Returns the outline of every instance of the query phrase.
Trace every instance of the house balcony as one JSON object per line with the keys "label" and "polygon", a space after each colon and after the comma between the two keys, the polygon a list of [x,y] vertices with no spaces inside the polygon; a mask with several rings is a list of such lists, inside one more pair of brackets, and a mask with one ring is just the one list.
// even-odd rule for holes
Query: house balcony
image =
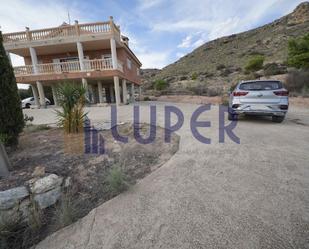
{"label": "house balcony", "polygon": [[25,82],[25,83],[34,81],[39,80],[49,80],[49,81],[62,79],[73,78],[80,78],[88,76],[91,76],[91,73],[94,72],[96,76],[113,75],[115,71],[123,74],[123,63],[118,60],[117,69],[114,69],[113,66],[112,58],[104,59],[83,60],[83,69],[81,69],[80,60],[73,61],[41,64],[37,64],[35,69],[33,65],[29,65],[14,67],[14,71],[17,82],[20,83]]}
{"label": "house balcony", "polygon": [[114,37],[119,43],[121,40],[120,31],[118,26],[114,23],[112,17],[110,21],[104,22],[100,22],[80,24],[76,21],[74,25],[65,24],[58,27],[35,30],[30,30],[27,27],[26,31],[20,32],[9,33],[3,34],[3,43],[6,50],[10,52],[21,52],[20,50],[24,48],[45,46],[61,44],[70,43],[78,41],[82,42],[85,41],[92,41],[108,39]]}

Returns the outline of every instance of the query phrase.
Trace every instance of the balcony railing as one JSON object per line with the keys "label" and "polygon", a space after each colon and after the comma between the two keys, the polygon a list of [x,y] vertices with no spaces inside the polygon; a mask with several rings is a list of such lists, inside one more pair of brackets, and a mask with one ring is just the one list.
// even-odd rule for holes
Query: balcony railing
{"label": "balcony railing", "polygon": [[[113,70],[113,66],[112,59],[108,58],[109,59],[101,59],[85,60],[83,61],[84,65],[84,70],[81,70],[79,61],[74,61],[54,63],[38,64],[37,63],[35,72],[33,65],[28,65],[16,67],[14,69],[15,76],[27,76],[31,75],[50,74],[55,74],[71,72],[95,71]],[[123,68],[122,63],[118,60],[118,70],[123,72]]]}
{"label": "balcony railing", "polygon": [[115,25],[113,21],[109,21],[107,22],[98,22],[94,23],[80,24],[76,23],[75,25],[63,25],[58,27],[45,29],[35,30],[31,30],[27,29],[26,31],[22,32],[9,33],[3,34],[3,43],[14,43],[19,42],[34,41],[55,39],[76,36],[80,36],[99,33],[108,33],[112,31],[112,30],[120,34],[119,28]]}

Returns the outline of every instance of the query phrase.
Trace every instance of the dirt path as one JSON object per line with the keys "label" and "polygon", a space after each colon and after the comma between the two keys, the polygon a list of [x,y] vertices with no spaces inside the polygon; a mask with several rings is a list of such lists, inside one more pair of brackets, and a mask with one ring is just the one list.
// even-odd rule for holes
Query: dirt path
{"label": "dirt path", "polygon": [[[185,124],[178,133],[181,137],[179,151],[163,166],[142,180],[129,191],[122,194],[100,206],[76,223],[52,235],[35,247],[35,249],[64,248],[76,249],[86,248],[90,249],[129,248],[293,248],[307,248],[309,233],[309,169],[308,165],[309,157],[309,110],[292,107],[286,120],[281,124],[275,124],[266,119],[245,119],[238,122],[235,132],[241,139],[239,146],[226,138],[226,143],[218,144],[218,108],[213,106],[211,111],[201,115],[201,119],[211,121],[211,128],[200,128],[201,133],[212,139],[212,144],[206,145],[195,140],[192,136],[189,123],[192,112],[198,106],[190,104],[175,104],[185,114]],[[103,119],[109,116],[109,108],[92,108],[89,114],[91,118]],[[122,106],[119,111],[119,118],[124,121],[132,119],[132,106]],[[163,103],[157,103],[159,125],[164,125]],[[144,121],[148,121],[148,103],[142,103]]]}

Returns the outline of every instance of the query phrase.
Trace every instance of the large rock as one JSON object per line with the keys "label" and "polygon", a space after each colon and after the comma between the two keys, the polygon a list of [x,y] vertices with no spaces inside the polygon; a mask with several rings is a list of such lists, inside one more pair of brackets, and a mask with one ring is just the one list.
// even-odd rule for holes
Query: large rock
{"label": "large rock", "polygon": [[1,210],[0,213],[0,224],[2,225],[6,225],[11,226],[15,224],[19,223],[20,219],[21,218],[20,213],[17,206],[14,206],[16,207],[6,210]]}
{"label": "large rock", "polygon": [[21,202],[19,206],[19,212],[20,212],[23,219],[26,220],[29,216],[30,209],[29,211],[29,209],[31,205],[31,202],[29,198],[26,199],[22,201]]}
{"label": "large rock", "polygon": [[30,189],[32,193],[38,194],[46,192],[50,190],[58,187],[62,184],[63,180],[63,177],[55,175],[56,174],[51,174],[43,178],[36,180],[34,183],[30,184]]}
{"label": "large rock", "polygon": [[56,188],[44,193],[38,194],[35,195],[34,199],[37,203],[41,209],[43,209],[55,204],[57,201],[61,196],[61,187],[56,187]]}
{"label": "large rock", "polygon": [[17,204],[23,199],[28,196],[29,196],[29,193],[26,187],[22,186],[23,187],[18,187],[10,189],[5,191],[1,191],[0,194],[0,210],[2,210],[9,209],[13,207]]}

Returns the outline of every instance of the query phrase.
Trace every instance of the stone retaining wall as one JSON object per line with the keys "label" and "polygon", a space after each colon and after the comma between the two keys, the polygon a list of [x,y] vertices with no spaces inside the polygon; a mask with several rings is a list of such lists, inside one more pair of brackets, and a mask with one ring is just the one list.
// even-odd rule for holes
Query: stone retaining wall
{"label": "stone retaining wall", "polygon": [[24,186],[17,187],[3,191],[0,191],[0,222],[4,219],[10,216],[15,215],[20,216],[25,220],[29,215],[29,211],[31,207],[35,206],[41,209],[44,209],[53,205],[60,199],[63,189],[69,186],[70,182],[70,178],[64,178],[55,174],[50,174],[41,178],[34,178],[26,182]]}

